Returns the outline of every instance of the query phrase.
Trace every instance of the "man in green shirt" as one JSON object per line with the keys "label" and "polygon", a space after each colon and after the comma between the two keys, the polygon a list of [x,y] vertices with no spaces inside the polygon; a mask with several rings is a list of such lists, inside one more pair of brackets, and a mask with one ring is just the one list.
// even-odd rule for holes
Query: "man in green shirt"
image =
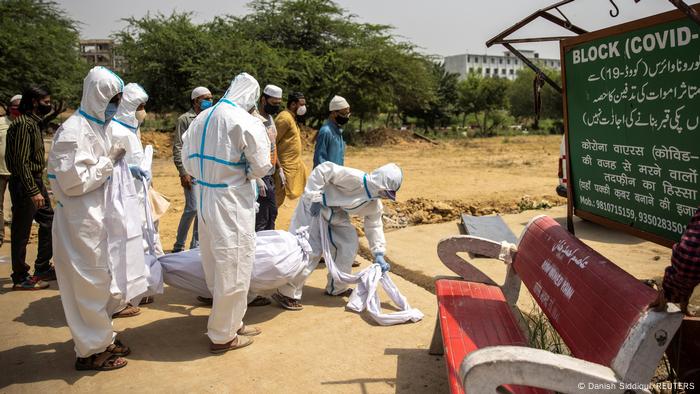
{"label": "man in green shirt", "polygon": [[181,156],[182,144],[182,136],[188,128],[191,123],[200,112],[212,106],[212,93],[205,87],[196,87],[191,93],[191,109],[178,118],[174,134],[173,143],[173,157],[174,163],[179,173],[181,184],[183,188],[185,197],[185,206],[178,227],[176,237],[176,241],[171,252],[176,253],[184,250],[185,244],[190,227],[194,220],[194,226],[190,249],[198,247],[198,232],[196,198],[193,187],[194,180],[185,170],[183,165]]}
{"label": "man in green shirt", "polygon": [[[9,188],[12,202],[11,249],[13,290],[36,290],[46,288],[50,285],[44,281],[56,279],[55,271],[50,261],[53,255],[52,250],[51,229],[53,218],[53,212],[42,175],[46,165],[43,138],[40,127],[41,118],[52,110],[50,92],[44,88],[33,86],[26,89],[23,93],[19,108],[21,116],[14,120],[8,129],[5,156],[5,162],[10,173]],[[35,263],[35,276],[29,274],[30,266],[26,264],[26,248],[31,232],[32,221],[39,223],[38,238],[38,251]]]}

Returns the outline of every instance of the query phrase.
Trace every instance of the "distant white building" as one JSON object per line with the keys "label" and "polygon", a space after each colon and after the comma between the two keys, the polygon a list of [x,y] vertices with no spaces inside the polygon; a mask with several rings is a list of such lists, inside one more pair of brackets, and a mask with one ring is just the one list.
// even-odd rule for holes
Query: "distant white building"
{"label": "distant white building", "polygon": [[[465,54],[449,56],[444,58],[445,69],[449,72],[459,74],[461,80],[465,78],[470,72],[474,72],[484,77],[497,77],[506,78],[513,81],[516,78],[518,70],[527,67],[521,60],[507,50],[503,55]],[[521,53],[531,61],[539,66],[556,70],[560,70],[561,66],[559,59],[550,59],[540,58],[538,53],[530,50],[522,50]]]}

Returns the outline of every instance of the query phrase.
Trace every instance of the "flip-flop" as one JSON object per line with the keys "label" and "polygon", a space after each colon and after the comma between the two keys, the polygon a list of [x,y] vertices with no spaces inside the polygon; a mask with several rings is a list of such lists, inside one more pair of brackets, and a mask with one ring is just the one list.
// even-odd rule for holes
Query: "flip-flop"
{"label": "flip-flop", "polygon": [[237,332],[238,335],[246,336],[250,337],[251,336],[255,336],[260,335],[262,331],[258,327],[254,327],[246,325],[242,326]]}
{"label": "flip-flop", "polygon": [[227,351],[239,349],[251,345],[254,341],[253,339],[248,337],[239,335],[231,341],[225,344],[210,344],[210,352],[216,354],[226,353]]}
{"label": "flip-flop", "polygon": [[140,314],[140,308],[136,307],[137,306],[128,305],[127,307],[120,311],[112,315],[112,318],[125,318],[132,317],[136,316]]}

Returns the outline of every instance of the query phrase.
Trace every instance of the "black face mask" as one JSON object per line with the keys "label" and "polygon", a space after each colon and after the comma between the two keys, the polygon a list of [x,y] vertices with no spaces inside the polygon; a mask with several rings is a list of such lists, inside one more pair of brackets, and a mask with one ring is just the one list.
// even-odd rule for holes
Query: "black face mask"
{"label": "black face mask", "polygon": [[46,105],[39,103],[37,109],[37,113],[41,116],[47,115],[47,114],[51,112],[52,108],[51,105]]}
{"label": "black face mask", "polygon": [[280,105],[272,105],[268,103],[267,103],[264,105],[264,109],[267,114],[272,115],[276,115],[279,111],[280,109]]}
{"label": "black face mask", "polygon": [[341,116],[343,115],[337,115],[335,120],[337,124],[341,125],[345,125],[349,121],[349,117]]}

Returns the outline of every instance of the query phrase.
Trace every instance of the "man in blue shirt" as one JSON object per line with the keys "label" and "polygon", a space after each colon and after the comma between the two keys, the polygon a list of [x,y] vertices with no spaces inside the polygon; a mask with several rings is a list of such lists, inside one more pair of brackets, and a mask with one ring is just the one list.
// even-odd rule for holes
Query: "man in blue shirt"
{"label": "man in blue shirt", "polygon": [[348,122],[350,115],[350,107],[347,101],[341,96],[336,96],[330,101],[329,108],[330,114],[328,120],[323,124],[318,133],[316,141],[313,162],[314,168],[324,162],[329,161],[339,165],[344,165],[345,145],[342,134],[344,129],[340,128]]}

